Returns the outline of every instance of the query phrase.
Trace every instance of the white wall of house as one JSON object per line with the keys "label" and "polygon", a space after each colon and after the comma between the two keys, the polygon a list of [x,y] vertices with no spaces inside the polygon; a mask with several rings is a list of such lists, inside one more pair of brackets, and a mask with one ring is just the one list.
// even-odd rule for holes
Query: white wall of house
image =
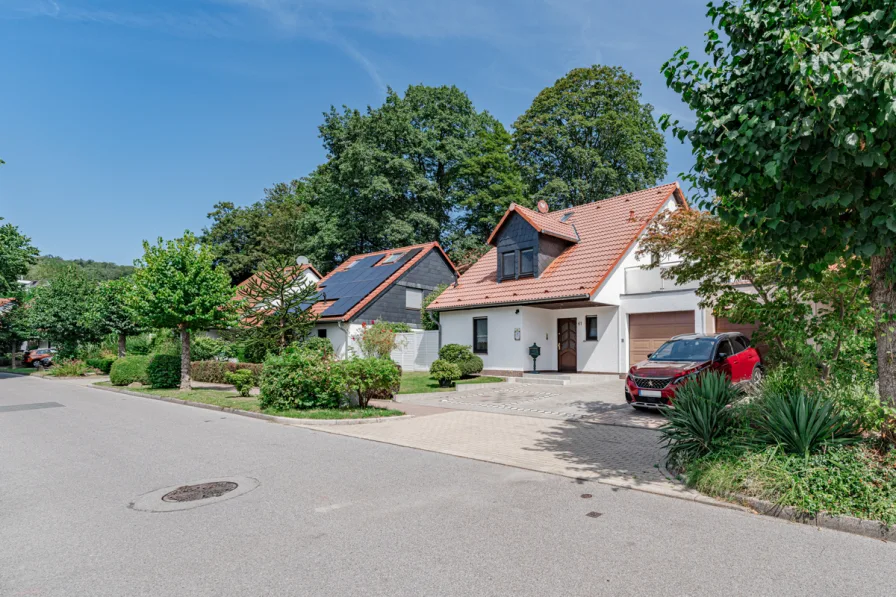
{"label": "white wall of house", "polygon": [[[461,311],[448,311],[440,313],[440,322],[442,329],[442,346],[449,344],[473,345],[473,319],[479,317],[488,317],[488,354],[478,354],[483,360],[484,368],[490,370],[499,370],[522,371],[524,354],[528,351],[522,338],[523,318],[521,307],[496,307],[492,308]],[[514,340],[514,331],[520,328],[521,336],[520,341]]]}
{"label": "white wall of house", "polygon": [[[314,337],[318,336],[318,330],[322,329],[326,330],[327,338],[331,341],[337,358],[342,359],[352,356],[353,352],[358,352],[357,342],[352,339],[352,337],[357,337],[361,330],[361,324],[351,324],[343,323],[341,330],[336,322],[324,322],[316,324],[311,332],[310,336]],[[346,329],[348,332],[348,352],[346,345]]]}

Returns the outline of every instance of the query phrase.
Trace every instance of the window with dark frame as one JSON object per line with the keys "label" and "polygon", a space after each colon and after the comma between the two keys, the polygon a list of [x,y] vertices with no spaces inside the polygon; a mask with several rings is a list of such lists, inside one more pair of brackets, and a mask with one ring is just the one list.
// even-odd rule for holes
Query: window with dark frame
{"label": "window with dark frame", "polygon": [[598,340],[598,320],[597,316],[586,316],[586,340],[590,341],[594,341]]}
{"label": "window with dark frame", "polygon": [[512,278],[516,276],[516,256],[514,251],[502,253],[502,278]]}
{"label": "window with dark frame", "polygon": [[488,322],[487,318],[473,318],[473,353],[486,354],[488,351]]}
{"label": "window with dark frame", "polygon": [[317,337],[320,338],[327,338],[327,330],[324,328],[322,328],[317,330]]}
{"label": "window with dark frame", "polygon": [[530,275],[534,274],[534,249],[524,249],[520,251],[520,275]]}

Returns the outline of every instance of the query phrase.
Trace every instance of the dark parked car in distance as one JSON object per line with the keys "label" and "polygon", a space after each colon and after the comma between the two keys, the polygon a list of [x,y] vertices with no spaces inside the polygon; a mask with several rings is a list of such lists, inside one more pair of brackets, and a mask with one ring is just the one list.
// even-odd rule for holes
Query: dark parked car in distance
{"label": "dark parked car in distance", "polygon": [[673,337],[643,361],[632,366],[626,378],[625,396],[628,403],[637,409],[653,409],[666,407],[672,404],[677,389],[686,382],[694,379],[704,371],[715,370],[724,372],[734,383],[759,382],[762,376],[762,366],[760,354],[750,343],[749,338],[739,333],[720,333],[716,334],[686,334]]}

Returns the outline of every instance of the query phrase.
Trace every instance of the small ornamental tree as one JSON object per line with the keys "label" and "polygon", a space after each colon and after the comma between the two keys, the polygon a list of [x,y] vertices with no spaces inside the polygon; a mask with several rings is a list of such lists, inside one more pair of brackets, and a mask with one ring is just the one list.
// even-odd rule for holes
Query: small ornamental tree
{"label": "small ornamental tree", "polygon": [[11,352],[10,356],[12,369],[17,366],[16,353],[22,342],[34,336],[34,333],[30,325],[28,310],[25,306],[27,299],[24,293],[19,293],[13,300],[0,308],[0,354],[9,346]]}
{"label": "small ornamental tree", "polygon": [[177,329],[181,340],[181,390],[191,390],[190,331],[227,327],[232,323],[234,306],[230,278],[224,270],[213,268],[213,253],[209,247],[199,244],[196,237],[187,230],[183,238],[165,242],[160,238],[154,246],[144,241],[144,257],[134,263],[137,268],[133,277],[133,287],[128,303],[147,327]]}
{"label": "small ornamental tree", "polygon": [[306,280],[304,269],[296,266],[293,259],[286,257],[276,257],[263,263],[260,271],[237,288],[237,296],[240,300],[238,309],[240,327],[237,333],[244,339],[245,345],[255,350],[280,354],[290,344],[305,339],[311,331],[318,318],[309,307],[317,301],[319,294],[315,283]]}
{"label": "small ornamental tree", "polygon": [[[768,344],[771,361],[820,370],[825,378],[832,375],[850,382],[874,375],[872,317],[870,308],[867,264],[858,259],[845,260],[821,273],[818,279],[802,279],[778,257],[751,242],[740,229],[726,224],[716,216],[695,210],[678,210],[660,215],[647,230],[640,244],[639,255],[653,256],[652,268],[659,267],[661,257],[675,255],[680,261],[663,269],[662,276],[682,284],[699,283],[696,289],[701,305],[737,324],[759,324],[759,328],[751,339],[753,344]],[[742,281],[748,281],[754,291],[742,291]]]}
{"label": "small ornamental tree", "polygon": [[695,113],[694,125],[662,120],[681,140],[689,139],[696,161],[690,181],[715,201],[713,207],[725,221],[749,232],[747,243],[773,251],[803,276],[821,277],[829,268],[857,258],[870,261],[870,300],[875,313],[879,386],[882,401],[896,406],[896,209],[896,35],[896,3],[877,0],[745,0],[739,1],[710,2],[708,14],[715,26],[707,34],[706,52],[712,61],[700,64],[682,47],[663,68],[668,83]]}
{"label": "small ornamental tree", "polygon": [[141,329],[137,321],[136,315],[128,302],[128,298],[132,290],[132,282],[130,278],[121,278],[121,279],[104,282],[100,284],[93,298],[89,311],[85,316],[85,323],[96,326],[105,333],[115,333],[118,337],[118,356],[123,357],[126,353],[126,337],[140,333]]}

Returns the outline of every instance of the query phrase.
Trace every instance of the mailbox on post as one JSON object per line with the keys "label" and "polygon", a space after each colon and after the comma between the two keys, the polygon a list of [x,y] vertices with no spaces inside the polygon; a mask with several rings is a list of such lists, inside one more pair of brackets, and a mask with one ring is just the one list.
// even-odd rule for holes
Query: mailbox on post
{"label": "mailbox on post", "polygon": [[533,360],[533,372],[537,372],[536,360],[540,356],[541,352],[541,348],[535,343],[529,348],[529,354]]}

